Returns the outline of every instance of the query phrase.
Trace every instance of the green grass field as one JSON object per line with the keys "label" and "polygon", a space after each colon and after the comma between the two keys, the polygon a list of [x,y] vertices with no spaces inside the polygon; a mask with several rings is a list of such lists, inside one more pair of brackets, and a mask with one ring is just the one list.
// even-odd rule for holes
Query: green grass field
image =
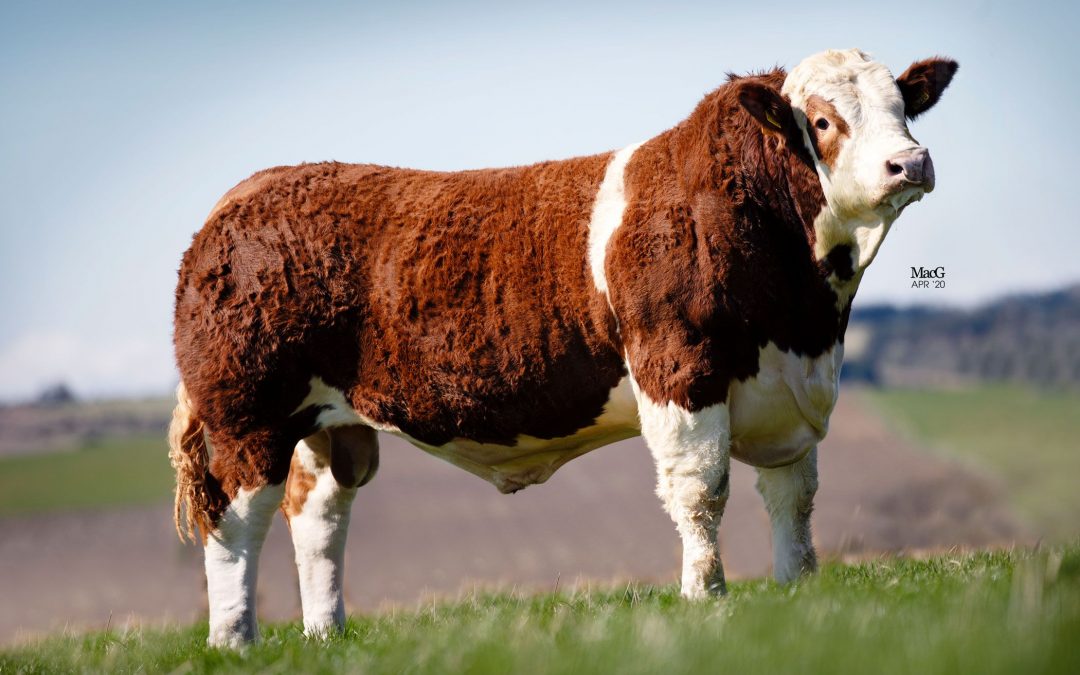
{"label": "green grass field", "polygon": [[933,448],[999,480],[1017,512],[1031,523],[1037,532],[1057,540],[1065,540],[1080,533],[1080,393],[1039,391],[1005,385],[950,391],[891,390],[860,392],[890,421],[925,447]]}
{"label": "green grass field", "polygon": [[168,501],[174,477],[167,456],[167,443],[162,435],[146,435],[89,443],[77,449],[0,459],[0,516],[73,509],[99,508]]}
{"label": "green grass field", "polygon": [[57,637],[0,653],[0,672],[224,672],[507,673],[691,673],[717,671],[737,673],[921,673],[1080,672],[1080,544],[1036,552],[1003,552],[941,557],[926,560],[886,559],[850,566],[827,564],[819,575],[787,588],[763,581],[732,583],[730,595],[719,601],[683,602],[673,587],[632,586],[610,591],[549,594],[536,596],[480,595],[408,611],[350,619],[346,634],[325,644],[305,640],[296,624],[264,627],[264,642],[241,653],[206,649],[206,625],[181,629],[99,633],[81,637]]}

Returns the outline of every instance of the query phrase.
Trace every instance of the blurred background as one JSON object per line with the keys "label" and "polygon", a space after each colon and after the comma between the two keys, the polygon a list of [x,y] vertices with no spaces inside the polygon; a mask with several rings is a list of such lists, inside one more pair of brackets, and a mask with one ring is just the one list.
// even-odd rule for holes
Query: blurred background
{"label": "blurred background", "polygon": [[[238,181],[267,166],[333,159],[445,170],[519,164],[611,150],[654,135],[683,119],[703,95],[723,82],[726,73],[787,66],[825,48],[862,47],[899,74],[914,60],[945,53],[962,66],[941,103],[911,128],[933,154],[939,189],[901,218],[862,284],[849,331],[845,386],[825,444],[814,534],[826,558],[956,546],[1005,545],[1075,537],[1080,530],[1080,222],[1070,208],[1080,141],[1067,116],[1079,107],[1080,51],[1072,35],[1080,17],[1076,4],[914,3],[875,8],[826,3],[530,3],[261,3],[7,2],[0,6],[0,598],[0,643],[58,627],[191,620],[205,610],[200,550],[179,545],[171,526],[171,482],[164,437],[176,380],[170,338],[173,288],[180,256],[216,200]],[[359,492],[350,537],[346,595],[354,612],[495,583],[535,589],[629,578],[674,582],[680,550],[673,527],[653,494],[652,463],[639,439],[609,446],[571,463],[546,483],[512,497],[393,438],[385,437],[379,478]],[[731,576],[756,576],[769,572],[768,522],[752,486],[754,473],[739,466],[720,539]],[[300,611],[287,534],[279,521],[264,552],[259,608],[269,618],[294,618]],[[911,268],[945,269],[942,284],[914,285]]]}

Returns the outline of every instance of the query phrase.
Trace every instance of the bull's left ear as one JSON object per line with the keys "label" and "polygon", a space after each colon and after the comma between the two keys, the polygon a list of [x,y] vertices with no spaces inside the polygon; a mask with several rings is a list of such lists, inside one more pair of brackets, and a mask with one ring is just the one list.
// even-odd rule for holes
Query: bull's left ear
{"label": "bull's left ear", "polygon": [[935,105],[951,81],[958,68],[957,62],[950,59],[936,57],[931,59],[915,62],[896,80],[905,104],[905,116],[912,120]]}
{"label": "bull's left ear", "polygon": [[787,138],[798,130],[789,101],[781,95],[777,89],[762,83],[749,80],[740,85],[737,95],[739,103],[761,126],[766,132],[778,135],[782,138]]}

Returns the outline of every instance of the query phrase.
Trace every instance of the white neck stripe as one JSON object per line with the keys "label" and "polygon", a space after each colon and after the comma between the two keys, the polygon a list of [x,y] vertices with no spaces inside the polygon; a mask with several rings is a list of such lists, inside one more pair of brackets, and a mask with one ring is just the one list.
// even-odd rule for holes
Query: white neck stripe
{"label": "white neck stripe", "polygon": [[632,155],[643,143],[637,143],[616,152],[608,165],[594,203],[589,226],[589,262],[595,286],[603,295],[608,296],[608,286],[605,271],[607,246],[612,236],[621,224],[627,204],[625,194],[625,169]]}

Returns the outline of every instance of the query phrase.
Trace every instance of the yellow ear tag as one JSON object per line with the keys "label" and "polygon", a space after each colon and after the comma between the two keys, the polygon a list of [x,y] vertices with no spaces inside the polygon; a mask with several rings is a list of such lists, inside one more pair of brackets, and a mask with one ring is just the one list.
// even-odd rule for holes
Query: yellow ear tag
{"label": "yellow ear tag", "polygon": [[779,122],[770,110],[766,110],[765,113],[766,120],[774,127],[778,130],[782,128]]}
{"label": "yellow ear tag", "polygon": [[920,106],[925,103],[930,99],[930,95],[928,91],[924,89],[921,94],[917,102],[916,101],[916,106]]}

